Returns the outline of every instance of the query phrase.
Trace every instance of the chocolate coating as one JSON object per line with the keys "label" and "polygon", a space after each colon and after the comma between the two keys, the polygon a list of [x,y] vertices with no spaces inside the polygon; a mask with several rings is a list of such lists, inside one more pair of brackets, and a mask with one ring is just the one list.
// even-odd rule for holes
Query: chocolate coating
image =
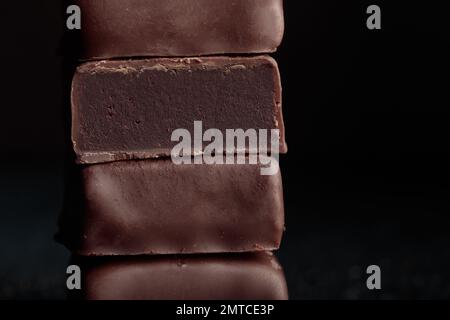
{"label": "chocolate coating", "polygon": [[76,0],[82,11],[82,35],[85,59],[101,59],[136,56],[193,56],[219,54],[262,53],[275,51],[282,39],[284,30],[283,7],[282,0],[240,0],[236,1],[220,0]]}
{"label": "chocolate coating", "polygon": [[81,267],[83,278],[81,298],[89,300],[284,300],[288,299],[287,285],[282,268],[275,257],[270,253],[265,252],[254,254],[244,254],[189,256],[177,256],[110,258],[94,258],[82,259],[76,262]]}
{"label": "chocolate coating", "polygon": [[130,255],[153,254],[205,253],[242,252],[272,250],[279,248],[284,228],[284,210],[282,184],[280,172],[271,176],[261,176],[261,165],[244,164],[224,165],[174,165],[170,159],[161,160],[127,161],[93,165],[81,168],[81,198],[77,202],[81,204],[79,211],[63,213],[58,239],[79,255]]}
{"label": "chocolate coating", "polygon": [[[284,138],[284,128],[281,107],[281,88],[279,71],[276,62],[266,55],[248,58],[213,57],[180,59],[162,59],[92,62],[81,65],[74,76],[72,88],[72,140],[79,163],[96,163],[120,160],[154,158],[162,156],[169,156],[171,150],[178,142],[171,141],[172,131],[181,128],[189,130],[194,138],[194,121],[203,121],[203,132],[210,128],[218,129],[225,134],[225,129],[280,129],[280,152],[285,153],[287,148]],[[237,152],[244,152],[249,150],[237,150]]]}

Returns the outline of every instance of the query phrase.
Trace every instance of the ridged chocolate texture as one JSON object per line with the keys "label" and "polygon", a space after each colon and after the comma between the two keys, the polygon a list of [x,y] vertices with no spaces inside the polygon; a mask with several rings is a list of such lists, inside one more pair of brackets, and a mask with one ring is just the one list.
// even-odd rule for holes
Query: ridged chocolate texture
{"label": "ridged chocolate texture", "polygon": [[58,238],[75,253],[86,256],[199,253],[245,252],[279,249],[284,227],[284,210],[282,184],[280,172],[271,176],[262,176],[260,170],[263,165],[240,164],[226,165],[174,165],[170,159],[160,160],[124,161],[93,165],[81,168],[80,210],[73,213],[68,212],[61,218],[61,228]]}
{"label": "ridged chocolate texture", "polygon": [[287,285],[282,268],[275,257],[270,253],[264,252],[252,254],[202,255],[148,257],[86,258],[76,262],[82,270],[82,292],[79,298],[90,300],[284,300],[288,299]]}
{"label": "ridged chocolate texture", "polygon": [[[225,129],[280,129],[280,152],[285,153],[287,148],[284,138],[284,128],[281,107],[281,88],[279,72],[276,62],[268,56],[245,58],[214,57],[179,59],[166,58],[160,59],[92,62],[81,65],[74,76],[72,87],[72,138],[78,163],[95,163],[121,160],[155,158],[170,155],[171,150],[178,142],[171,141],[172,131],[181,128],[189,130],[194,138],[194,121],[203,121],[203,132],[210,128],[220,129],[225,135]],[[237,152],[249,151],[237,149]]]}
{"label": "ridged chocolate texture", "polygon": [[274,52],[282,40],[284,29],[283,6],[282,0],[239,0],[235,1],[223,0],[76,0],[82,11],[82,26],[81,30],[85,59],[101,59],[137,56],[194,56],[218,54],[266,53]]}

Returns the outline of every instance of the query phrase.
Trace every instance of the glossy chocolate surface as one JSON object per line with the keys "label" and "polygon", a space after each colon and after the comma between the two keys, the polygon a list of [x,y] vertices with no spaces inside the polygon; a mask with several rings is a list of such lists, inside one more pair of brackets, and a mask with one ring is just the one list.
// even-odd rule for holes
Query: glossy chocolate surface
{"label": "glossy chocolate surface", "polygon": [[284,29],[283,6],[282,0],[240,0],[236,1],[220,0],[77,0],[74,2],[80,6],[82,14],[82,26],[81,30],[84,52],[83,56],[87,59],[100,59],[143,56],[194,56],[218,54],[241,54],[274,52],[282,40]]}
{"label": "glossy chocolate surface", "polygon": [[286,300],[288,296],[286,282],[282,268],[273,254],[265,252],[252,254],[200,255],[169,256],[155,257],[131,257],[75,259],[73,263],[80,266],[83,277],[81,294],[78,298],[90,300]]}
{"label": "glossy chocolate surface", "polygon": [[81,169],[79,191],[73,188],[73,205],[68,204],[61,218],[58,239],[77,254],[91,256],[198,253],[242,252],[272,250],[279,248],[284,228],[284,211],[282,182],[280,172],[271,176],[262,176],[260,170],[262,165],[240,164],[226,165],[175,165],[168,159],[163,160],[125,161],[86,166]]}

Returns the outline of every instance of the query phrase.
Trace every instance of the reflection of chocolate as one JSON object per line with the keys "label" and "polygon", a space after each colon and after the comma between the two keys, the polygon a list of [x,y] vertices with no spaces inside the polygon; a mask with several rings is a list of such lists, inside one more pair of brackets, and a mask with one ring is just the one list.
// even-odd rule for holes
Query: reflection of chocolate
{"label": "reflection of chocolate", "polygon": [[66,212],[62,218],[59,239],[80,255],[126,255],[149,254],[205,253],[273,250],[279,248],[284,226],[284,216],[282,184],[280,172],[272,176],[262,176],[260,170],[263,165],[240,164],[226,165],[175,165],[168,159],[155,160],[125,161],[93,165],[83,167],[81,175],[82,195],[80,200],[81,208],[74,213]]}
{"label": "reflection of chocolate", "polygon": [[182,59],[155,59],[147,60],[91,62],[80,66],[74,77],[72,91],[72,136],[75,152],[80,163],[93,163],[120,160],[150,158],[170,155],[170,150],[179,143],[171,141],[172,133],[179,128],[189,130],[193,140],[194,134],[194,121],[202,121],[204,131],[211,128],[219,129],[225,135],[226,129],[280,129],[280,153],[286,152],[283,122],[281,112],[281,88],[278,68],[275,61],[267,55],[249,58],[240,58],[218,57]]}
{"label": "reflection of chocolate", "polygon": [[81,298],[91,300],[284,300],[288,298],[287,287],[283,271],[276,258],[270,253],[263,253],[254,254],[238,254],[194,256],[190,255],[178,256],[102,258],[86,258],[73,262],[80,266],[83,277]]}
{"label": "reflection of chocolate", "polygon": [[137,56],[189,56],[219,54],[274,52],[279,45],[283,36],[284,24],[282,0],[241,0],[237,1],[221,0],[76,0],[82,11],[82,26],[81,30],[84,49],[84,57],[89,59]]}

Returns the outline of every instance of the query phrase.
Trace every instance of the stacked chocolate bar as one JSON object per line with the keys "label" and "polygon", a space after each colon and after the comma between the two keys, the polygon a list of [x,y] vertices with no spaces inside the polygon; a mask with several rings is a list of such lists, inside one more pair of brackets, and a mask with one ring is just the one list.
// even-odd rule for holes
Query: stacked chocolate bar
{"label": "stacked chocolate bar", "polygon": [[[280,76],[276,62],[265,54],[275,51],[282,38],[284,27],[282,0],[78,0],[82,15],[82,36],[85,62],[78,67],[73,78],[71,95],[72,117],[72,141],[78,165],[77,201],[63,214],[60,225],[59,239],[78,255],[87,257],[85,283],[86,297],[97,299],[108,298],[141,299],[167,298],[194,299],[283,299],[287,297],[286,286],[279,264],[270,252],[279,248],[284,228],[283,190],[276,156],[287,151],[282,117]],[[206,287],[201,278],[215,283],[215,287]],[[270,174],[263,173],[271,165]]]}

